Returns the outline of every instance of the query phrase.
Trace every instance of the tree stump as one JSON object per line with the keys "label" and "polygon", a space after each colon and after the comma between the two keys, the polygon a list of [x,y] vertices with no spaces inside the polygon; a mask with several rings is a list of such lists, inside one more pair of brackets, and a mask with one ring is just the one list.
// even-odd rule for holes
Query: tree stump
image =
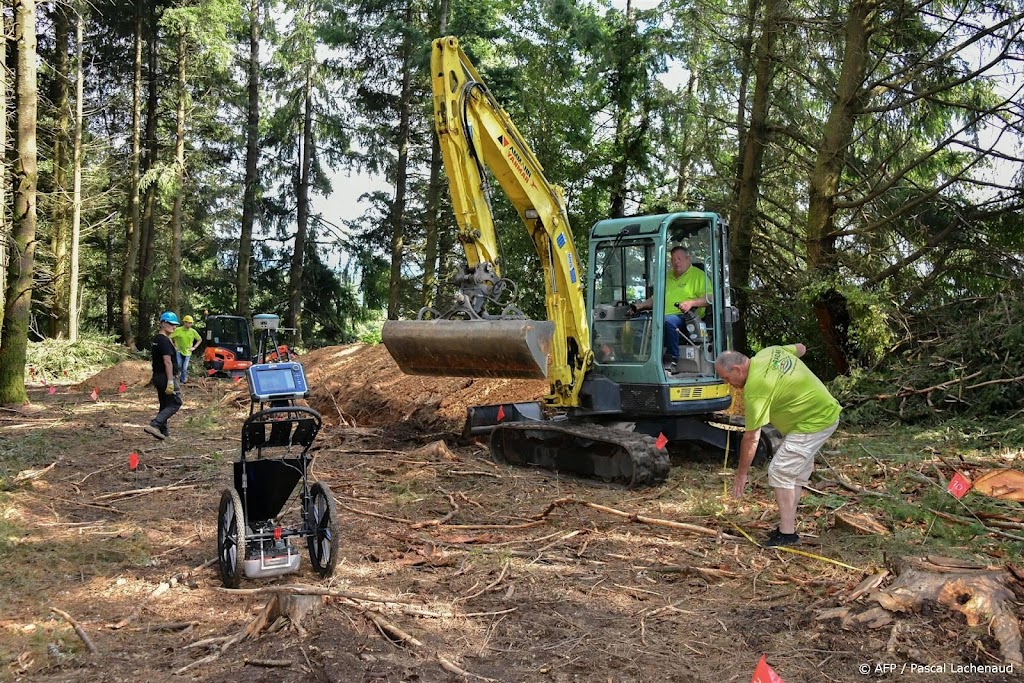
{"label": "tree stump", "polygon": [[919,559],[903,558],[896,563],[897,579],[886,588],[873,593],[871,597],[888,611],[905,612],[916,612],[929,603],[943,606],[964,615],[971,627],[987,624],[1000,646],[1005,663],[1024,664],[1020,626],[1012,608],[1015,597],[1013,586],[1018,579],[1007,570],[973,566],[938,558]]}

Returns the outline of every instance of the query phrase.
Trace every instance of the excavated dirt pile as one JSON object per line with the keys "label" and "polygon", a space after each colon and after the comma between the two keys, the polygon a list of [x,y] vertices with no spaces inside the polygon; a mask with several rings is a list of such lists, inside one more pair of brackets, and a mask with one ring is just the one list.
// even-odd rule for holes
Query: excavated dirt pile
{"label": "excavated dirt pile", "polygon": [[72,389],[77,390],[90,391],[94,388],[98,388],[102,391],[116,390],[122,382],[129,388],[141,387],[148,384],[152,376],[151,365],[149,361],[139,360],[126,360],[103,370],[77,385],[73,385]]}
{"label": "excavated dirt pile", "polygon": [[302,356],[302,362],[311,388],[310,405],[321,413],[326,423],[354,427],[386,427],[409,422],[420,428],[439,427],[449,428],[462,426],[467,406],[537,400],[548,391],[548,383],[538,380],[486,379],[409,376],[401,371],[382,345],[374,346],[355,344],[320,349]]}

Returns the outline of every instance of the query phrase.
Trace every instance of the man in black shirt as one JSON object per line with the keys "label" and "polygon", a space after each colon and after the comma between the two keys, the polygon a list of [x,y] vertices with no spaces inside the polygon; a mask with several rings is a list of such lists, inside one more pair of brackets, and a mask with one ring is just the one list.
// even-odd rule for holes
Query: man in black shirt
{"label": "man in black shirt", "polygon": [[144,429],[145,432],[163,441],[168,435],[167,420],[179,410],[183,402],[177,381],[176,350],[169,336],[180,323],[175,313],[167,311],[160,316],[160,328],[152,343],[151,350],[153,374],[151,382],[157,392],[159,403],[159,412]]}

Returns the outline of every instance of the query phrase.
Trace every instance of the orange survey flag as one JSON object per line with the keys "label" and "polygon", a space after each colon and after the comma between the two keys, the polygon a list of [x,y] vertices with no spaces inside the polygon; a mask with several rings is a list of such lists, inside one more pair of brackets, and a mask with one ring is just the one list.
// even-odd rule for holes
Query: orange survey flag
{"label": "orange survey flag", "polygon": [[755,669],[751,683],[784,683],[783,679],[767,664],[765,655],[762,655]]}

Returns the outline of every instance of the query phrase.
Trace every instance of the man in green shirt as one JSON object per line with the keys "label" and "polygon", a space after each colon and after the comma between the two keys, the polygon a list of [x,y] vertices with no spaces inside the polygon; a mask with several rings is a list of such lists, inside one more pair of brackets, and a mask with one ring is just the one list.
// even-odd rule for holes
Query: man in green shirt
{"label": "man in green shirt", "polygon": [[751,358],[734,351],[723,352],[716,360],[716,373],[733,387],[742,389],[745,409],[745,431],[740,447],[740,454],[732,491],[734,497],[741,498],[747,481],[748,472],[759,442],[762,427],[770,423],[785,436],[768,468],[768,483],[774,490],[780,513],[779,527],[770,534],[764,545],[768,547],[791,545],[799,542],[796,526],[797,507],[803,488],[808,482],[813,469],[815,456],[837,427],[841,407],[824,385],[800,359],[806,352],[805,345],[799,344],[767,347]]}
{"label": "man in green shirt", "polygon": [[[664,345],[666,349],[666,370],[673,373],[679,357],[679,343],[678,330],[686,330],[687,321],[696,324],[705,312],[705,307],[710,305],[708,277],[703,270],[692,266],[692,261],[687,249],[681,246],[675,246],[671,251],[671,267],[666,276],[665,296]],[[633,314],[646,310],[653,310],[653,297],[631,306]]]}
{"label": "man in green shirt", "polygon": [[202,338],[192,326],[194,322],[192,316],[187,315],[182,318],[183,325],[176,328],[170,337],[175,346],[180,374],[179,383],[187,383],[187,371],[191,355],[202,342]]}

